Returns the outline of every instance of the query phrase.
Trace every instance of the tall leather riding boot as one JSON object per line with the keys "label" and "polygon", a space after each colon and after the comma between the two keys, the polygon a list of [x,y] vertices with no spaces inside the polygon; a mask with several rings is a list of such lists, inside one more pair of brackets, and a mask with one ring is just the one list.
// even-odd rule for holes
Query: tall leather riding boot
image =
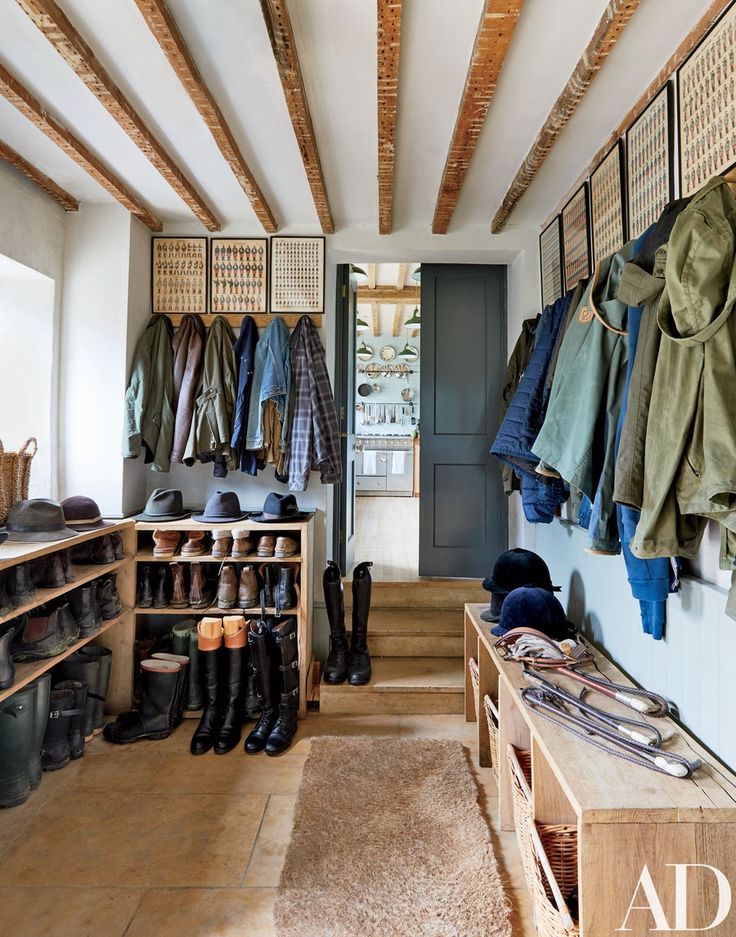
{"label": "tall leather riding boot", "polygon": [[252,664],[252,655],[250,646],[246,646],[244,650],[245,659],[244,663],[245,671],[245,684],[243,706],[244,717],[247,719],[258,719],[261,713],[261,705],[258,697],[255,671]]}
{"label": "tall leather riding boot", "polygon": [[34,717],[37,694],[37,687],[35,683],[31,683],[4,701],[0,708],[0,807],[17,806],[26,800],[30,792],[28,764],[30,747],[33,736]]}
{"label": "tall leather riding boot", "polygon": [[330,650],[325,664],[323,676],[324,681],[329,684],[342,684],[348,677],[349,649],[345,624],[345,615],[344,594],[340,567],[334,561],[330,560],[323,575],[323,587],[326,607],[330,628]]}
{"label": "tall leather riding boot", "polygon": [[166,652],[156,652],[151,659],[172,661],[179,664],[180,668],[178,676],[175,698],[171,713],[172,721],[172,729],[178,727],[181,723],[185,704],[188,697],[189,673],[189,657],[186,655],[182,655]]}
{"label": "tall leather riding boot", "polygon": [[222,715],[220,710],[218,696],[220,668],[220,653],[222,645],[222,623],[219,617],[205,617],[198,623],[198,643],[201,684],[203,700],[203,712],[199,723],[192,737],[190,749],[192,754],[197,755],[207,752],[214,746],[222,724]]}
{"label": "tall leather riding boot", "polygon": [[166,565],[159,564],[155,574],[155,583],[153,601],[153,608],[162,608],[169,607],[171,596],[168,571]]}
{"label": "tall leather riding boot", "polygon": [[273,636],[263,620],[250,622],[248,637],[248,643],[251,654],[251,665],[255,675],[257,695],[260,703],[261,713],[256,725],[246,739],[244,748],[247,753],[252,754],[262,751],[265,747],[277,718],[276,700],[279,684],[279,675],[278,664],[273,647]]}
{"label": "tall leather riding boot", "polygon": [[0,690],[4,690],[12,686],[15,678],[15,667],[10,655],[10,646],[15,634],[15,625],[11,622],[0,635]]}
{"label": "tall leather riding boot", "polygon": [[137,599],[137,606],[141,608],[150,608],[153,606],[154,590],[154,565],[147,563],[142,565],[138,580]]}
{"label": "tall leather riding boot", "polygon": [[177,690],[180,685],[180,666],[178,662],[158,659],[149,659],[142,662],[142,698],[139,710],[121,713],[115,721],[106,725],[103,734],[105,739],[116,744],[128,744],[142,739],[161,740],[166,738],[171,734],[173,723],[173,713],[176,702]]}
{"label": "tall leather riding boot", "polygon": [[296,607],[297,603],[297,595],[295,585],[295,571],[293,566],[286,564],[278,568],[275,602],[280,609],[292,609]]}
{"label": "tall leather riding boot", "polygon": [[86,682],[75,680],[65,680],[55,685],[55,690],[72,692],[72,713],[68,726],[69,756],[73,760],[83,756],[85,747],[85,724],[88,688]]}
{"label": "tall leather riding boot", "polygon": [[49,716],[49,700],[51,688],[51,673],[46,673],[32,682],[37,688],[36,702],[33,719],[33,726],[28,756],[28,768],[29,782],[31,790],[37,789],[42,779],[41,748]]}
{"label": "tall leather riding boot", "polygon": [[354,569],[352,586],[353,592],[352,624],[351,647],[348,674],[350,684],[356,686],[368,684],[371,677],[371,663],[367,644],[368,622],[370,607],[372,579],[369,570],[373,562],[362,562]]}
{"label": "tall leather riding boot", "polygon": [[292,739],[297,729],[299,693],[298,646],[297,637],[297,618],[293,616],[283,620],[272,628],[272,635],[275,641],[277,657],[279,661],[280,679],[277,718],[266,743],[266,754],[272,756],[281,754],[289,748]]}
{"label": "tall leather riding boot", "polygon": [[71,759],[70,728],[72,717],[81,715],[82,711],[74,708],[74,690],[70,687],[54,688],[50,691],[49,704],[49,714],[41,749],[41,765],[43,771],[53,771],[62,769]]}
{"label": "tall leather riding boot", "polygon": [[224,754],[231,750],[240,742],[243,716],[243,694],[244,686],[247,634],[245,619],[241,616],[223,616],[223,673],[221,691],[222,723],[214,747],[215,754]]}
{"label": "tall leather riding boot", "polygon": [[185,582],[185,571],[183,563],[174,562],[169,565],[172,579],[172,596],[170,602],[171,608],[183,608],[187,607],[188,601],[188,595]]}
{"label": "tall leather riding boot", "polygon": [[217,599],[217,607],[223,610],[227,610],[236,607],[238,591],[238,580],[236,568],[232,565],[228,564],[223,567],[220,573],[218,584]]}

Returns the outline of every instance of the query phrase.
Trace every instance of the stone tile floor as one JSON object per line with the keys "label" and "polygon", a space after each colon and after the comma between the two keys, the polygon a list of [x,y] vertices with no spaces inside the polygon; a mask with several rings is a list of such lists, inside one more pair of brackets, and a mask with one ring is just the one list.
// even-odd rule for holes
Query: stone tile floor
{"label": "stone tile floor", "polygon": [[491,770],[477,768],[476,728],[459,716],[328,716],[309,713],[290,752],[280,758],[247,757],[240,747],[225,756],[206,755],[195,759],[189,753],[189,739],[196,723],[188,719],[168,740],[117,747],[95,738],[83,758],[55,774],[45,775],[40,787],[22,807],[0,811],[0,900],[2,937],[215,937],[273,937],[272,907],[290,834],[295,798],[312,737],[329,734],[418,736],[461,740],[470,752],[478,781],[482,808],[491,825],[494,845],[514,909],[513,937],[531,937],[535,932],[514,834],[493,829],[497,818],[497,794]]}

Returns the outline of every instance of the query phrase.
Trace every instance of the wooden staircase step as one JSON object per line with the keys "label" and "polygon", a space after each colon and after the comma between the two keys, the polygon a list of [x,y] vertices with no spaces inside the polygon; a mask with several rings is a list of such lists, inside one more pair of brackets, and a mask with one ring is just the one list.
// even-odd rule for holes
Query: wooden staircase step
{"label": "wooden staircase step", "polygon": [[332,685],[322,682],[320,686],[320,712],[330,714],[452,714],[464,712],[464,675],[462,658],[415,657],[411,658],[374,658],[372,662],[372,678],[369,684],[357,688],[348,684]]}
{"label": "wooden staircase step", "polygon": [[369,650],[374,657],[462,657],[464,653],[464,620],[462,611],[439,609],[390,609],[379,608],[371,610],[369,621]]}
{"label": "wooden staircase step", "polygon": [[[435,608],[440,609],[456,609],[462,614],[465,603],[481,603],[489,601],[489,595],[483,590],[479,580],[451,579],[427,579],[418,581],[396,582],[372,582],[371,609],[384,608],[400,609],[404,608],[415,609]],[[344,579],[345,604],[347,608],[352,605],[352,579]]]}

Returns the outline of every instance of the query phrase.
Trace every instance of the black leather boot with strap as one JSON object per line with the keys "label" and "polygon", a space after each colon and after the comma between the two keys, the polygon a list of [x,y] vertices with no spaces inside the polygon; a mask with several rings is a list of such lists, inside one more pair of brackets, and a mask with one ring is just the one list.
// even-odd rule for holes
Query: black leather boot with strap
{"label": "black leather boot with strap", "polygon": [[342,578],[340,568],[334,561],[330,560],[323,575],[323,588],[330,629],[330,650],[325,664],[323,676],[326,683],[333,684],[342,684],[347,678],[348,672],[349,650],[345,622],[345,610]]}
{"label": "black leather boot with strap", "polygon": [[275,643],[280,677],[277,717],[266,744],[266,754],[273,756],[281,754],[288,749],[297,728],[299,692],[298,648],[297,633],[297,620],[292,615],[272,627],[272,635]]}
{"label": "black leather boot with strap", "polygon": [[351,685],[359,686],[367,684],[370,680],[372,671],[367,642],[368,622],[370,607],[372,580],[369,570],[373,562],[363,562],[354,568],[352,589],[353,593],[352,628],[350,658],[348,668],[348,677]]}
{"label": "black leather boot with strap", "polygon": [[255,674],[256,692],[260,706],[261,714],[254,728],[246,739],[244,748],[247,753],[254,754],[264,750],[277,718],[276,703],[276,694],[278,690],[278,672],[273,646],[273,637],[266,621],[262,617],[257,621],[251,623],[248,635],[248,642],[251,658],[251,665]]}

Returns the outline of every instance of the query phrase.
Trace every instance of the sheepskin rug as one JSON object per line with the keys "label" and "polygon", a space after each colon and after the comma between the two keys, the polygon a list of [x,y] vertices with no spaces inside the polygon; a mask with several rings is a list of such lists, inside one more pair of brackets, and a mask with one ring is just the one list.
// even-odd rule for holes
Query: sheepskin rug
{"label": "sheepskin rug", "polygon": [[298,795],[294,826],[275,904],[276,933],[281,937],[510,937],[509,905],[503,890],[487,826],[477,802],[477,789],[460,742],[369,737],[324,737],[313,740]]}

